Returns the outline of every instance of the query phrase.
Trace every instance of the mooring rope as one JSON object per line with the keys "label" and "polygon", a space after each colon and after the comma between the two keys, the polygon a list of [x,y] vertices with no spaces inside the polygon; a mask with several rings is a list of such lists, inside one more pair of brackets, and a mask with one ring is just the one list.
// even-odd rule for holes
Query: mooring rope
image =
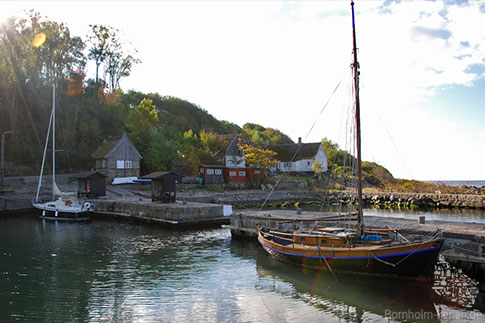
{"label": "mooring rope", "polygon": [[420,244],[417,247],[414,251],[410,253],[405,257],[396,263],[391,263],[383,260],[377,257],[374,253],[370,252],[369,253],[369,261],[367,265],[367,267],[370,263],[370,259],[375,259],[385,264],[390,266],[395,267],[401,263],[409,257],[419,251],[420,248],[426,243],[439,236],[439,231],[436,231],[427,236],[425,240]]}
{"label": "mooring rope", "polygon": [[330,265],[327,260],[323,253],[322,254],[321,249],[317,238],[317,248],[319,256],[321,256],[320,261],[320,266],[321,264],[321,258],[323,258],[327,267],[331,273],[333,277],[335,280],[335,282],[338,281],[338,280]]}

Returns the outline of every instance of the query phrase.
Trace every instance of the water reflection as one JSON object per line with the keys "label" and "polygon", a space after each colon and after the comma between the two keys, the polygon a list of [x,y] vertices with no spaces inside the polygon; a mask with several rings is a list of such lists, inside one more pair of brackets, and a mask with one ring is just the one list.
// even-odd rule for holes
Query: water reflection
{"label": "water reflection", "polygon": [[417,220],[419,217],[424,215],[429,222],[429,220],[444,221],[466,223],[485,223],[485,211],[477,209],[436,209],[430,210],[412,209],[386,208],[377,206],[375,207],[364,209],[364,214],[368,216],[375,216],[392,217],[412,219]]}
{"label": "water reflection", "polygon": [[[425,216],[427,221],[431,220],[467,223],[485,223],[485,210],[475,209],[460,209],[456,208],[444,209],[419,209],[399,208],[395,208],[380,206],[371,206],[364,209],[364,216],[375,216],[401,218],[417,220],[421,216]],[[333,205],[310,204],[301,206],[302,210],[313,211],[338,212],[350,212],[349,205],[343,205],[341,206],[337,204]]]}
{"label": "water reflection", "polygon": [[386,310],[391,318],[400,313],[430,313],[436,320],[444,315],[462,313],[484,319],[479,310],[484,311],[476,282],[457,272],[453,274],[446,267],[440,275],[456,278],[446,280],[444,284],[428,284],[378,280],[338,275],[337,283],[329,273],[304,272],[301,268],[280,263],[267,255],[257,242],[232,241],[229,230],[221,229],[178,231],[169,230],[156,226],[109,221],[93,221],[86,223],[45,222],[35,218],[6,217],[0,219],[0,322],[19,320],[36,322],[93,321],[131,322],[136,321],[208,321],[265,322],[304,321],[308,322],[335,321],[357,322],[362,321],[386,321]]}
{"label": "water reflection", "polygon": [[480,294],[476,282],[442,260],[437,267],[434,281],[416,281],[340,275],[334,276],[328,272],[309,271],[299,267],[282,263],[267,255],[258,245],[251,242],[233,241],[231,245],[231,251],[240,258],[256,258],[257,272],[260,278],[257,287],[272,293],[302,301],[325,313],[330,314],[330,317],[347,322],[362,322],[368,320],[378,320],[385,319],[438,321],[449,318],[461,318],[483,320],[484,316],[475,309],[484,311],[479,305],[481,297],[476,297]]}

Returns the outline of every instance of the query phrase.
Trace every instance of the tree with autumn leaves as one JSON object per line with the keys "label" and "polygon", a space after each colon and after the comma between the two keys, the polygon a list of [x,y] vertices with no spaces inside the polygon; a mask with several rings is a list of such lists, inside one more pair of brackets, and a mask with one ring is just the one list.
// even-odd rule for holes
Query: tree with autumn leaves
{"label": "tree with autumn leaves", "polygon": [[277,153],[271,150],[252,145],[245,143],[241,142],[237,143],[240,150],[244,151],[245,155],[243,157],[249,165],[262,169],[266,169],[270,168],[280,162],[276,157]]}

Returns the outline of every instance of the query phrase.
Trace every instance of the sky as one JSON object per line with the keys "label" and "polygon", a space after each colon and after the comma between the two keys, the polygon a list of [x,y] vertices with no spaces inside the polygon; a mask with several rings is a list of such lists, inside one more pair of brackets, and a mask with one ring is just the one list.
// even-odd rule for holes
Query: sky
{"label": "sky", "polygon": [[[288,135],[295,141],[302,137],[303,142],[316,142],[325,137],[346,148],[350,142],[348,112],[351,89],[352,30],[350,1],[202,1],[114,1],[0,1],[0,21],[31,8],[52,20],[65,23],[73,35],[86,39],[90,24],[102,24],[118,28],[124,41],[137,49],[141,63],[133,67],[131,75],[120,82],[123,91],[133,90],[179,97],[200,106],[216,118],[243,125],[246,121],[277,129]],[[485,1],[399,1],[355,0],[357,43],[360,67],[363,159],[381,164],[397,178],[424,180],[485,180]],[[94,75],[94,66],[88,65],[87,75]]]}

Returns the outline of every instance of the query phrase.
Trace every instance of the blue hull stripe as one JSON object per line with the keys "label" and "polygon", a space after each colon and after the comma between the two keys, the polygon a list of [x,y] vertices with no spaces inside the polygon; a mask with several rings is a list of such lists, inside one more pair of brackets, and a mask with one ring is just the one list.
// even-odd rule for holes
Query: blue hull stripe
{"label": "blue hull stripe", "polygon": [[292,256],[305,257],[309,258],[332,259],[359,259],[380,258],[385,258],[390,257],[405,256],[410,254],[414,254],[424,252],[435,250],[438,249],[435,247],[433,248],[416,251],[404,253],[389,255],[380,256],[368,257],[327,257],[317,256],[303,255],[281,251],[270,247],[264,244],[258,237],[258,241],[263,245],[263,247],[270,249],[276,252]]}

